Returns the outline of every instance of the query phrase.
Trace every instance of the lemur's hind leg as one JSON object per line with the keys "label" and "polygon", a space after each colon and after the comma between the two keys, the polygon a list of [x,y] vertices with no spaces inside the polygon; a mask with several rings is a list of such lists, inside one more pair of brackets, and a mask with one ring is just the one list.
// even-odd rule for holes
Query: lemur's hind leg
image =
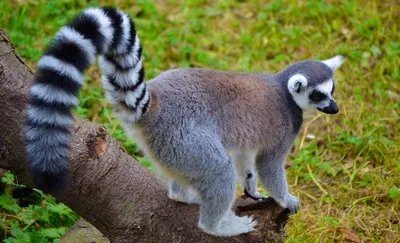
{"label": "lemur's hind leg", "polygon": [[257,192],[257,173],[255,169],[255,165],[256,151],[247,151],[245,152],[237,152],[233,154],[233,158],[235,161],[235,165],[239,180],[242,188],[247,196],[255,200],[262,200],[268,197],[263,196]]}
{"label": "lemur's hind leg", "polygon": [[168,144],[168,146],[154,146],[159,151],[153,151],[159,159],[172,173],[177,175],[184,179],[198,194],[201,199],[200,210],[199,227],[206,232],[218,236],[233,236],[253,231],[257,222],[249,217],[240,217],[235,215],[231,208],[235,198],[236,180],[236,175],[233,163],[227,154],[222,143],[217,135],[212,132],[191,128],[190,129],[176,128],[171,132],[167,131],[169,136],[163,136],[169,141],[161,141],[158,138],[157,142]]}
{"label": "lemur's hind leg", "polygon": [[200,212],[199,227],[209,234],[220,236],[233,236],[254,231],[258,221],[254,221],[252,217],[245,216],[241,217],[237,216],[231,209],[235,197],[236,181],[234,174],[233,164],[231,167],[228,166],[220,171],[217,174],[211,175],[203,180],[199,180],[195,182],[200,189],[200,193],[202,196],[202,202]]}
{"label": "lemur's hind leg", "polygon": [[190,187],[186,185],[184,185],[174,180],[170,180],[169,183],[169,190],[168,194],[169,198],[174,200],[177,201],[190,204],[200,204],[201,200],[198,194],[195,190]]}
{"label": "lemur's hind leg", "polygon": [[287,153],[281,152],[282,153],[276,152],[280,150],[276,150],[272,151],[266,152],[261,152],[257,155],[256,164],[257,170],[260,177],[260,180],[264,187],[266,188],[273,199],[278,202],[281,207],[290,209],[290,214],[297,213],[300,208],[300,202],[298,198],[290,194],[288,190],[288,186],[285,173],[284,166],[284,160]]}

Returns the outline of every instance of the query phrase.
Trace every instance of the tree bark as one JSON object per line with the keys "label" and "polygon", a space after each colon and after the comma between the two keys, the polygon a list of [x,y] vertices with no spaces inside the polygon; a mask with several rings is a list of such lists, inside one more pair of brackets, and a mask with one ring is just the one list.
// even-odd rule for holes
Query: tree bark
{"label": "tree bark", "polygon": [[[109,136],[103,126],[94,124],[76,117],[76,125],[72,145],[69,188],[63,202],[106,235],[113,242],[262,242],[267,241],[280,242],[285,233],[283,228],[288,218],[285,211],[270,200],[255,203],[249,199],[238,198],[235,209],[239,214],[252,214],[259,221],[258,232],[231,238],[220,238],[211,236],[198,229],[197,224],[199,212],[198,206],[179,203],[171,200],[167,196],[167,191],[164,183],[157,179],[154,175],[123,151],[118,142]],[[16,54],[10,40],[5,32],[0,30],[0,167],[14,172],[20,183],[33,187],[34,185],[27,172],[24,156],[24,137],[25,107],[29,88],[33,79],[33,73]]]}

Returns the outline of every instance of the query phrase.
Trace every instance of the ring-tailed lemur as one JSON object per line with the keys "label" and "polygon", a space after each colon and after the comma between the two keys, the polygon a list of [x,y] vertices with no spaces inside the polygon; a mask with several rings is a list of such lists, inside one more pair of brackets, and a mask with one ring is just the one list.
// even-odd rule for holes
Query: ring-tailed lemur
{"label": "ring-tailed lemur", "polygon": [[280,205],[295,214],[299,209],[299,200],[288,192],[283,162],[290,150],[301,126],[303,110],[314,108],[326,113],[333,114],[339,111],[332,96],[334,89],[333,73],[342,64],[342,58],[338,56],[324,61],[309,60],[296,63],[276,74],[258,74],[227,72],[202,69],[178,69],[165,72],[145,84],[142,60],[142,49],[132,21],[125,13],[111,8],[92,8],[85,11],[57,33],[51,45],[37,65],[38,70],[31,91],[28,110],[28,122],[26,134],[27,159],[34,179],[42,189],[56,194],[67,182],[69,144],[74,121],[70,109],[78,104],[77,93],[83,82],[83,73],[94,61],[96,55],[100,54],[100,66],[103,71],[102,83],[116,115],[122,122],[129,135],[138,140],[144,150],[170,178],[169,196],[173,199],[201,205],[199,227],[210,234],[221,236],[232,236],[252,231],[257,223],[252,217],[237,217],[231,209],[235,194],[235,182],[238,175],[246,192],[256,199],[261,197],[256,191],[256,170],[263,185]]}

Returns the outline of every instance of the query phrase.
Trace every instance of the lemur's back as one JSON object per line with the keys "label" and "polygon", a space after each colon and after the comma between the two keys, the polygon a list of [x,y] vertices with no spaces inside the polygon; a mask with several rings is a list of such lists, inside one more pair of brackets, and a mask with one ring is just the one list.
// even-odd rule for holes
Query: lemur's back
{"label": "lemur's back", "polygon": [[274,76],[268,75],[263,76],[254,74],[218,71],[203,69],[177,69],[165,72],[148,82],[153,98],[153,104],[150,112],[146,115],[141,123],[144,127],[144,131],[152,133],[159,126],[175,129],[175,125],[181,127],[183,123],[189,126],[203,126],[213,129],[219,135],[225,147],[235,149],[247,148],[256,149],[261,147],[270,148],[279,145],[281,139],[295,136],[291,114],[286,101],[286,95],[281,85],[272,80]]}

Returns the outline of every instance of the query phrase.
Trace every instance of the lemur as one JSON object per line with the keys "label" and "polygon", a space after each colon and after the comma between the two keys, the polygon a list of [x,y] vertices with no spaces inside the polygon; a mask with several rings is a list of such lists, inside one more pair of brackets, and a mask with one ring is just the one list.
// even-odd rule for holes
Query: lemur
{"label": "lemur", "polygon": [[170,198],[181,201],[200,204],[200,214],[198,226],[207,233],[218,236],[233,236],[253,231],[258,222],[251,217],[235,215],[231,208],[234,201],[237,177],[247,194],[256,199],[263,198],[256,190],[257,173],[262,184],[282,208],[288,208],[292,214],[299,210],[299,200],[289,193],[284,168],[284,161],[292,146],[301,126],[303,110],[314,109],[330,114],[338,113],[338,108],[332,96],[334,91],[334,72],[344,61],[340,55],[324,61],[309,60],[297,62],[275,74],[258,74],[198,69],[177,69],[164,72],[148,82],[144,81],[144,70],[142,60],[142,47],[133,22],[126,13],[112,8],[89,8],[58,31],[50,46],[37,64],[37,71],[31,88],[27,114],[26,145],[27,160],[32,176],[40,188],[47,192],[57,193],[64,189],[68,179],[70,143],[74,124],[71,109],[78,105],[77,93],[84,80],[83,72],[95,61],[96,55],[100,55],[99,64],[103,72],[102,82],[107,98],[112,105],[114,114],[122,123],[126,132],[139,143],[145,152],[170,179],[169,194]]}

